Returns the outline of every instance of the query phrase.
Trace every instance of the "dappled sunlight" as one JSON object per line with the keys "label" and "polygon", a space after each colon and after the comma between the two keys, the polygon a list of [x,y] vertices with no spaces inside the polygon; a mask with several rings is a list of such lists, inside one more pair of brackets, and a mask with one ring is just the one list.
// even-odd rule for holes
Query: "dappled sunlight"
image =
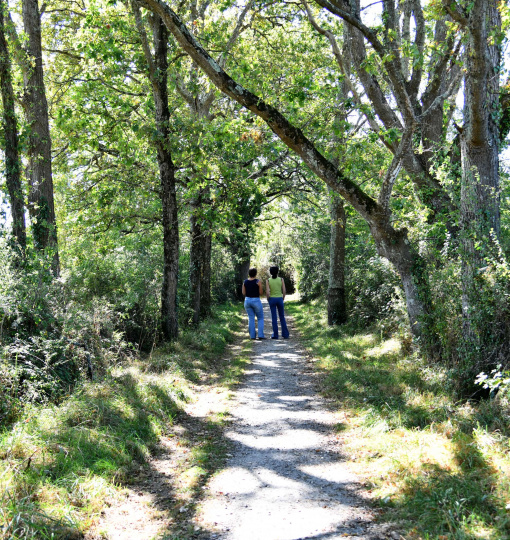
{"label": "dappled sunlight", "polygon": [[508,448],[508,405],[504,399],[477,403],[457,403],[452,399],[447,375],[441,366],[427,365],[417,356],[403,357],[397,339],[382,340],[375,334],[352,335],[340,334],[334,340],[326,328],[320,334],[304,325],[315,315],[305,313],[318,307],[300,306],[303,336],[317,360],[326,394],[336,400],[344,413],[342,427],[337,433],[350,459],[349,467],[364,479],[367,487],[384,512],[385,519],[398,519],[406,523],[409,540],[423,538],[426,530],[431,538],[461,538],[466,540],[506,538],[510,532],[510,520],[507,513],[510,467]]}
{"label": "dappled sunlight", "polygon": [[288,430],[280,430],[277,435],[273,426],[269,425],[261,429],[254,430],[253,435],[237,434],[231,436],[232,440],[239,442],[249,448],[255,449],[275,449],[282,450],[286,448],[307,449],[305,448],[314,449],[315,439],[310,431],[300,429],[292,428]]}
{"label": "dappled sunlight", "polygon": [[[197,398],[193,385],[200,363],[208,369],[200,382],[205,382],[209,377],[224,380],[226,385],[239,380],[235,372],[246,359],[242,348],[239,352],[239,359],[232,362],[218,361],[216,355],[231,338],[232,330],[240,320],[236,307],[225,309],[222,316],[209,320],[205,326],[216,330],[219,337],[213,338],[211,352],[205,354],[201,351],[188,352],[176,363],[175,358],[179,345],[175,344],[172,352],[157,351],[151,356],[113,367],[109,376],[97,383],[85,383],[59,405],[35,406],[26,409],[25,415],[9,430],[0,434],[0,525],[13,516],[29,530],[51,531],[59,538],[75,537],[92,526],[109,500],[121,500],[125,495],[122,487],[138,480],[148,468],[147,460],[172,433],[174,421],[181,418],[183,407]],[[182,491],[201,494],[201,487],[210,473],[210,463],[216,452],[208,438],[213,429],[206,421],[203,428],[205,441],[188,451],[194,462],[175,479]],[[153,529],[154,535],[170,514],[168,504],[160,509],[156,508],[160,491],[148,492],[140,497],[146,515],[156,516]],[[157,490],[166,485],[167,500],[174,500],[174,489],[167,478],[160,475]],[[202,335],[203,348],[206,348],[206,338]],[[182,444],[187,439],[182,435]]]}
{"label": "dappled sunlight", "polygon": [[[201,523],[207,523],[210,531],[218,533],[229,529],[233,538],[249,538],[255,540],[337,537],[335,535],[359,534],[372,518],[365,508],[366,503],[356,495],[357,479],[343,466],[343,457],[335,443],[335,434],[339,428],[338,418],[328,411],[317,393],[311,368],[292,340],[285,342],[268,342],[256,345],[245,387],[240,390],[232,411],[233,423],[224,436],[233,442],[234,451],[225,468],[210,483],[212,497],[206,501],[198,517]],[[353,518],[353,507],[358,516]]]}
{"label": "dappled sunlight", "polygon": [[364,352],[365,355],[375,358],[388,354],[397,354],[400,350],[400,341],[394,338],[392,338],[384,341],[377,346],[366,350]]}

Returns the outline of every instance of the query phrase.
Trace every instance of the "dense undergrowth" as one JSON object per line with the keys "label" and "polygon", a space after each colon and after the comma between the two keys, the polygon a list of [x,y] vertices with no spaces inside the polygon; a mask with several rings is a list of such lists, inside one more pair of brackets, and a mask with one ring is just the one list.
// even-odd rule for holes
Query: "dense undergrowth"
{"label": "dense undergrowth", "polygon": [[476,402],[455,401],[455,385],[447,370],[437,365],[426,364],[415,355],[403,353],[399,340],[384,337],[379,331],[362,333],[346,327],[328,327],[324,304],[303,304],[289,303],[288,307],[307,346],[321,372],[324,393],[338,402],[341,420],[336,429],[355,471],[362,477],[376,504],[381,508],[381,520],[397,522],[405,537],[411,539],[499,540],[510,537],[510,443],[510,405],[507,397],[499,395],[497,399]]}
{"label": "dense undergrowth", "polygon": [[[230,362],[222,358],[226,345],[232,341],[241,321],[240,311],[236,306],[225,305],[217,308],[212,317],[195,329],[186,330],[176,342],[159,349],[141,359],[132,358],[110,369],[96,382],[79,382],[70,395],[62,396],[58,402],[28,403],[4,424],[0,432],[0,538],[19,539],[78,538],[96,522],[109,499],[116,496],[124,485],[131,481],[134,471],[155,451],[162,436],[169,433],[172,425],[179,423],[185,403],[194,399],[194,385],[208,383],[228,385],[236,383],[242,371],[243,355]],[[210,439],[206,445],[197,449],[195,458],[206,475],[214,465],[207,457],[217,451]]]}

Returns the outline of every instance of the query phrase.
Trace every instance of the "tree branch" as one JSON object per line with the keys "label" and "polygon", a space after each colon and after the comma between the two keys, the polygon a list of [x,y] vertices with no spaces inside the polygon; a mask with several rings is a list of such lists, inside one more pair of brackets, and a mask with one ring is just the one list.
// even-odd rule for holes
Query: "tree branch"
{"label": "tree branch", "polygon": [[[329,41],[335,58],[341,72],[344,76],[344,80],[353,96],[355,102],[359,105],[361,105],[361,98],[358,93],[347,72],[339,46],[333,34],[328,30],[322,28],[316,21],[306,0],[301,0],[306,12],[309,22],[317,32],[326,37]],[[376,133],[380,133],[381,128],[373,117],[370,116],[367,112],[362,109],[363,112],[372,129]],[[384,138],[382,142],[386,144]]]}
{"label": "tree branch", "polygon": [[442,4],[447,13],[451,16],[453,20],[454,20],[463,26],[467,26],[469,21],[468,22],[468,17],[466,13],[462,7],[454,0],[443,0]]}
{"label": "tree branch", "polygon": [[393,94],[406,121],[414,122],[414,109],[409,95],[406,90],[406,86],[399,54],[392,46],[389,50],[379,39],[376,32],[362,22],[358,13],[354,14],[348,5],[349,11],[340,7],[335,0],[315,0],[318,4],[326,9],[331,13],[339,17],[347,22],[359,31],[372,46],[380,58],[384,66],[393,90]]}
{"label": "tree branch", "polygon": [[413,12],[416,25],[416,31],[415,44],[419,53],[419,60],[413,68],[411,79],[408,86],[408,90],[412,100],[415,101],[421,83],[423,71],[423,55],[425,39],[425,21],[421,5],[420,0],[413,0]]}
{"label": "tree branch", "polygon": [[402,157],[404,153],[409,151],[412,140],[414,129],[407,129],[405,133],[402,135],[399,146],[387,171],[380,190],[378,201],[380,205],[384,208],[386,212],[389,212],[389,206],[392,190],[402,166]]}
{"label": "tree branch", "polygon": [[141,15],[139,7],[135,0],[131,0],[131,4],[133,13],[135,18],[136,25],[141,42],[145,58],[148,66],[150,79],[153,86],[157,84],[156,70],[152,54],[150,48],[147,36]]}
{"label": "tree branch", "polygon": [[161,0],[144,0],[145,4],[162,18],[168,28],[182,48],[186,51],[221,91],[263,119],[278,137],[291,149],[299,155],[315,174],[324,180],[326,184],[339,193],[362,215],[372,223],[383,218],[383,210],[377,202],[359,188],[360,187],[342,174],[331,162],[326,159],[298,128],[294,126],[276,109],[232,79],[207,52],[189,31],[183,22],[172,9]]}
{"label": "tree branch", "polygon": [[11,16],[10,12],[7,11],[5,28],[8,36],[13,45],[10,49],[13,53],[17,63],[23,73],[23,77],[28,79],[32,68],[31,65],[30,59],[26,51],[23,47],[20,40],[14,23]]}

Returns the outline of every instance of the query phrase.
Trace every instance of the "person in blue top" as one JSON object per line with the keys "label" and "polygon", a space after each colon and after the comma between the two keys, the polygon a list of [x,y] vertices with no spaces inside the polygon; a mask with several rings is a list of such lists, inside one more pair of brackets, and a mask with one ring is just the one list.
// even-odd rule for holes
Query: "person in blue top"
{"label": "person in blue top", "polygon": [[260,297],[263,293],[262,284],[260,280],[256,278],[257,274],[257,268],[250,268],[248,274],[249,277],[243,282],[242,289],[242,293],[245,297],[244,307],[248,315],[249,327],[249,334],[251,339],[256,339],[255,320],[255,316],[257,317],[258,329],[258,339],[266,339],[264,335],[264,317],[262,304]]}
{"label": "person in blue top", "polygon": [[286,321],[284,311],[284,301],[286,293],[285,284],[283,278],[277,278],[279,270],[277,266],[272,266],[269,270],[271,278],[266,281],[266,295],[270,307],[272,322],[273,334],[270,338],[274,339],[278,339],[278,318],[279,316],[282,332],[282,336],[285,340],[289,338],[289,332]]}

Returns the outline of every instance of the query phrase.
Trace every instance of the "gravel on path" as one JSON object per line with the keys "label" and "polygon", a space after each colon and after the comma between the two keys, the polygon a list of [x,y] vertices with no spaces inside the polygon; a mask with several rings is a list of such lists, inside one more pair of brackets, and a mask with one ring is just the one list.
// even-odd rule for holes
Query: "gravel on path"
{"label": "gravel on path", "polygon": [[[362,496],[358,479],[348,471],[335,436],[336,415],[319,395],[313,370],[293,332],[289,339],[254,341],[252,363],[247,370],[245,382],[237,392],[231,412],[233,420],[226,432],[226,438],[233,442],[231,454],[223,471],[213,478],[209,484],[209,497],[202,503],[200,521],[212,531],[210,537],[228,540],[280,540],[353,538],[371,540],[393,537],[388,528],[374,524],[374,514]],[[270,316],[267,302],[264,306],[266,335],[270,335]]]}

